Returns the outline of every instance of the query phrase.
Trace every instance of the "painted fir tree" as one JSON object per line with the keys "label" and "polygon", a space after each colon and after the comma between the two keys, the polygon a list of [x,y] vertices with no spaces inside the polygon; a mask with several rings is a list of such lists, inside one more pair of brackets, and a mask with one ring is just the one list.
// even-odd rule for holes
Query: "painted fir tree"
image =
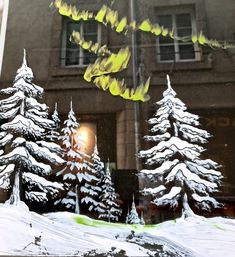
{"label": "painted fir tree", "polygon": [[57,103],[55,103],[55,108],[53,113],[51,117],[54,122],[54,126],[50,129],[48,134],[47,137],[49,141],[55,142],[59,141],[60,133],[59,134],[60,126],[60,120],[57,108]]}
{"label": "painted fir tree", "polygon": [[133,198],[131,210],[132,211],[128,212],[128,215],[126,219],[126,223],[133,224],[140,224],[141,222],[138,214],[136,208],[134,197],[134,196],[133,194]]}
{"label": "painted fir tree", "polygon": [[113,220],[114,221],[118,221],[118,219],[122,212],[121,211],[120,206],[117,204],[116,199],[117,201],[117,196],[115,192],[112,181],[111,182],[111,177],[109,169],[109,164],[108,162],[105,175],[101,183],[103,184],[101,188],[102,188],[102,193],[100,197],[101,204],[100,207],[100,213],[98,217],[101,218],[108,220],[109,222]]}
{"label": "painted fir tree", "polygon": [[182,218],[195,215],[189,206],[188,198],[198,207],[204,210],[209,210],[213,207],[216,208],[221,206],[210,194],[218,191],[218,186],[220,185],[222,177],[220,172],[218,171],[219,165],[215,162],[209,159],[201,159],[200,154],[206,150],[200,144],[207,143],[207,139],[211,136],[208,132],[202,129],[198,128],[199,124],[199,116],[189,113],[184,103],[176,97],[176,93],[171,86],[169,76],[167,76],[168,86],[167,90],[163,94],[163,99],[157,103],[160,107],[156,112],[153,118],[149,119],[148,123],[152,126],[151,130],[152,135],[145,136],[145,140],[151,142],[155,145],[147,150],[140,151],[139,156],[146,159],[146,165],[150,166],[150,169],[145,169],[140,171],[153,179],[154,177],[158,183],[155,188],[148,188],[144,189],[143,193],[152,195],[154,198],[153,202],[158,206],[167,205],[175,209],[181,201],[182,203]]}
{"label": "painted fir tree", "polygon": [[78,131],[80,124],[78,123],[73,110],[72,102],[71,100],[70,109],[68,114],[68,118],[64,122],[64,127],[61,131],[61,139],[64,152],[63,156],[67,164],[65,168],[57,174],[59,175],[63,174],[63,180],[67,183],[68,187],[68,191],[66,196],[59,201],[56,201],[55,204],[63,204],[66,208],[73,209],[75,213],[79,213],[79,195],[82,194],[85,196],[81,197],[81,202],[92,203],[94,193],[90,183],[94,183],[97,180],[94,174],[95,171],[91,162],[89,154],[88,156],[83,149],[84,143],[81,136]]}
{"label": "painted fir tree", "polygon": [[99,154],[97,146],[97,138],[96,140],[94,150],[91,156],[91,160],[92,166],[93,175],[96,177],[95,181],[88,182],[81,188],[82,192],[86,192],[86,196],[82,199],[82,203],[84,202],[89,204],[89,211],[93,210],[99,212],[102,210],[102,204],[100,201],[100,196],[102,192],[102,181],[104,177],[105,172],[104,171],[104,164],[101,160],[99,156]]}
{"label": "painted fir tree", "polygon": [[[48,118],[48,107],[44,104],[39,103],[37,99],[42,97],[43,93],[43,89],[33,83],[33,71],[27,66],[26,59],[26,52],[24,51],[23,65],[18,70],[12,87],[0,90],[0,93],[9,97],[0,101],[0,116],[2,123],[0,130],[0,145],[2,149],[0,157],[0,187],[3,189],[11,189],[11,193],[10,198],[7,202],[14,205],[19,205],[21,201],[38,202],[43,203],[47,202],[48,197],[55,196],[64,188],[59,183],[48,181],[47,178],[55,167],[63,164],[65,161],[56,154],[61,150],[59,145],[46,141],[46,136],[49,130],[55,125],[53,121]],[[11,184],[11,177],[13,181],[13,187]],[[24,192],[21,191],[23,186]]]}
{"label": "painted fir tree", "polygon": [[143,211],[141,212],[140,223],[141,225],[145,225],[144,215]]}

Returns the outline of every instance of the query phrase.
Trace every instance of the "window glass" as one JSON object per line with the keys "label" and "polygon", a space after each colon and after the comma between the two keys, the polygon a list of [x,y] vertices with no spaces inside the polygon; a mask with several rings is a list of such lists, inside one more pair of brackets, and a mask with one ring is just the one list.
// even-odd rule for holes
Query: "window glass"
{"label": "window glass", "polygon": [[[177,62],[191,60],[196,60],[197,58],[196,53],[195,55],[196,50],[196,46],[189,41],[178,41],[177,39],[173,39],[169,36],[160,36],[158,39],[158,60],[162,62],[176,61]],[[191,13],[174,13],[174,10],[172,14],[164,15],[159,15],[158,18],[159,25],[163,27],[173,31],[176,37],[182,37],[186,39],[191,38],[193,29],[192,17]]]}
{"label": "window glass", "polygon": [[194,46],[191,44],[187,45],[179,45],[179,51],[180,59],[182,60],[191,59],[195,59],[195,57]]}
{"label": "window glass", "polygon": [[167,28],[171,29],[172,27],[172,16],[170,15],[162,15],[160,16],[159,17],[159,25],[161,26],[165,26],[163,27]]}
{"label": "window glass", "polygon": [[176,14],[176,24],[177,28],[190,27],[191,27],[191,15],[189,14]]}
{"label": "window glass", "polygon": [[161,60],[174,60],[175,56],[174,47],[173,45],[171,46],[160,46]]}
{"label": "window glass", "polygon": [[62,63],[66,66],[80,66],[87,65],[90,63],[94,62],[96,56],[88,51],[83,49],[73,42],[70,41],[70,39],[71,35],[74,30],[80,32],[82,39],[83,37],[85,41],[91,41],[95,44],[98,40],[98,25],[94,21],[78,22],[74,22],[68,19],[66,19],[64,23],[64,35],[63,44],[64,46],[62,52]]}

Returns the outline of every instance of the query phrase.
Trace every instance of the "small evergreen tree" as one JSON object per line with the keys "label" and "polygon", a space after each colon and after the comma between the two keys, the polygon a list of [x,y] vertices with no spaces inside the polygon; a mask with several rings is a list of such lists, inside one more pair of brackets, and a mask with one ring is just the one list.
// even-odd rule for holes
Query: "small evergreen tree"
{"label": "small evergreen tree", "polygon": [[48,134],[47,137],[49,141],[55,142],[59,140],[60,134],[59,132],[60,128],[60,120],[59,115],[57,109],[57,103],[55,103],[55,107],[54,112],[51,117],[54,122],[55,125],[50,129]]}
{"label": "small evergreen tree", "polygon": [[187,108],[183,102],[176,97],[176,93],[171,86],[169,76],[167,76],[168,88],[163,94],[163,99],[156,103],[160,106],[153,118],[149,119],[148,123],[153,126],[151,129],[152,135],[145,136],[145,140],[156,144],[148,150],[140,151],[139,156],[146,159],[146,164],[151,167],[140,171],[153,179],[154,177],[158,183],[155,188],[150,188],[144,189],[143,193],[152,195],[154,198],[153,202],[158,206],[165,205],[169,205],[173,208],[177,207],[180,201],[183,205],[182,214],[183,218],[194,215],[188,203],[188,197],[200,208],[206,210],[210,210],[211,206],[215,208],[222,206],[214,199],[208,195],[217,191],[222,179],[221,173],[216,170],[220,167],[217,163],[209,159],[201,160],[199,155],[206,150],[201,146],[197,144],[205,144],[210,135],[207,131],[197,128],[199,125],[199,116],[187,112]]}
{"label": "small evergreen tree", "polygon": [[128,216],[128,223],[131,224],[140,224],[140,221],[139,216],[137,212],[135,203],[134,198],[134,194],[133,196],[133,200],[131,210]]}
{"label": "small evergreen tree", "polygon": [[[63,122],[65,126],[62,130],[60,139],[61,139],[64,151],[63,156],[67,164],[65,168],[57,174],[59,175],[63,174],[63,180],[67,183],[68,187],[68,192],[66,196],[59,201],[56,201],[55,204],[61,203],[67,208],[73,208],[76,214],[80,212],[79,203],[79,193],[84,193],[85,194],[84,198],[80,198],[82,202],[91,203],[93,194],[91,182],[97,180],[94,174],[95,172],[90,161],[90,157],[83,151],[83,141],[77,129],[81,126],[77,121],[73,109],[71,100],[69,115],[68,113],[68,119]],[[81,186],[83,182],[84,186]]]}
{"label": "small evergreen tree", "polygon": [[[23,65],[17,71],[13,86],[5,89],[0,90],[0,93],[9,97],[0,101],[0,117],[3,122],[0,128],[0,146],[5,150],[1,150],[0,161],[0,187],[4,189],[12,189],[10,198],[7,202],[14,205],[18,205],[21,201],[46,203],[49,197],[57,195],[63,188],[61,184],[54,182],[48,181],[48,175],[52,174],[54,168],[63,164],[64,160],[58,156],[57,152],[61,150],[59,145],[52,143],[46,141],[46,136],[49,130],[55,125],[53,121],[48,118],[48,107],[44,104],[39,103],[37,99],[43,96],[43,89],[33,83],[33,71],[27,66],[26,59],[26,52],[24,51]],[[13,180],[13,186],[11,186],[11,177]],[[22,183],[24,187],[24,193],[22,190]]]}
{"label": "small evergreen tree", "polygon": [[141,213],[140,223],[141,225],[145,225],[145,223],[143,211]]}
{"label": "small evergreen tree", "polygon": [[103,218],[109,221],[109,222],[112,220],[118,221],[118,216],[122,215],[121,214],[121,211],[120,206],[116,203],[117,197],[114,189],[113,184],[111,180],[111,177],[109,169],[109,164],[108,164],[106,169],[106,173],[101,183],[103,184],[102,187],[102,193],[104,194],[101,194],[100,199],[101,201],[99,218]]}

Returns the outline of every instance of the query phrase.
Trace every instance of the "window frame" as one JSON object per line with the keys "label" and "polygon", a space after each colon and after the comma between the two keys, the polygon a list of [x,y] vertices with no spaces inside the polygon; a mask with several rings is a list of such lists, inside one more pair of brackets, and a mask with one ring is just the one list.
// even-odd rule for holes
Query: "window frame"
{"label": "window frame", "polygon": [[[69,18],[65,17],[62,22],[62,39],[60,57],[60,61],[61,67],[66,68],[73,68],[80,67],[78,68],[86,67],[90,64],[84,64],[83,62],[84,58],[83,57],[84,53],[84,49],[83,48],[79,46],[77,47],[80,47],[79,54],[79,63],[75,65],[66,65],[66,56],[67,42],[67,38],[68,22],[72,22],[71,21]],[[97,43],[101,44],[101,26],[98,22],[97,25]],[[81,21],[80,33],[83,38],[83,32],[84,28],[83,23],[84,25],[84,21]]]}
{"label": "window frame", "polygon": [[[156,19],[158,24],[159,22],[159,17],[165,15],[170,15],[172,19],[172,25],[174,29],[175,33],[176,37],[177,36],[176,21],[176,15],[183,14],[189,14],[191,19],[192,34],[195,35],[197,34],[197,27],[195,13],[195,8],[191,7],[179,6],[181,7],[167,7],[163,9],[159,10],[156,11]],[[158,63],[179,63],[196,62],[201,61],[201,52],[198,43],[193,43],[194,48],[195,58],[193,59],[180,59],[179,45],[184,45],[184,43],[179,42],[177,39],[173,38],[173,43],[168,45],[174,46],[174,56],[175,58],[171,60],[161,60],[160,42],[159,37],[157,37],[156,42],[156,58]],[[189,43],[185,43],[186,46]],[[161,45],[166,45],[167,47],[167,44],[163,44]]]}

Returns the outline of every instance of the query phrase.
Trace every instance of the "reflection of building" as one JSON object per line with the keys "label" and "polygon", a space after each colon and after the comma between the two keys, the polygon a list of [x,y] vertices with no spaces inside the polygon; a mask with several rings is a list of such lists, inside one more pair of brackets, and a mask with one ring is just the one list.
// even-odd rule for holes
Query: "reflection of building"
{"label": "reflection of building", "polygon": [[[131,46],[131,37],[116,34],[110,28],[91,22],[74,23],[58,14],[49,8],[51,0],[32,1],[28,0],[12,0],[9,10],[8,24],[1,80],[1,87],[9,85],[13,79],[16,70],[21,63],[23,48],[27,48],[29,64],[35,73],[36,83],[45,88],[46,92],[44,97],[47,104],[53,108],[54,102],[58,102],[59,111],[62,117],[66,117],[69,107],[70,99],[73,95],[74,109],[81,122],[96,124],[96,130],[98,141],[98,145],[102,159],[114,162],[118,170],[135,169],[135,138],[134,107],[132,103],[110,95],[85,82],[82,76],[87,64],[94,60],[94,56],[80,49],[69,41],[70,33],[73,29],[79,30],[85,39],[99,42],[108,45],[112,51],[116,51],[125,44]],[[156,38],[146,33],[137,33],[137,55],[138,60],[137,75],[139,80],[145,80],[151,75],[150,101],[141,105],[140,120],[140,139],[141,147],[145,148],[145,143],[141,139],[143,134],[147,133],[147,126],[145,121],[150,115],[153,109],[153,103],[160,99],[162,92],[165,88],[166,81],[165,77],[167,73],[171,74],[172,83],[179,96],[193,112],[201,115],[206,129],[214,135],[207,147],[207,154],[223,163],[222,171],[227,175],[225,192],[231,196],[235,196],[235,178],[233,164],[235,160],[234,122],[235,116],[235,74],[234,70],[235,58],[235,50],[215,50],[185,42],[180,43],[169,38]],[[136,6],[136,20],[140,21],[147,18],[175,31],[180,36],[186,36],[202,30],[209,37],[224,41],[234,41],[235,26],[234,13],[235,4],[234,0],[227,0],[225,5],[221,0],[210,1],[196,0],[171,0],[167,1],[159,0],[135,0]],[[96,12],[106,1],[68,1],[79,4],[79,9],[88,9]],[[119,10],[120,16],[130,16],[130,6],[127,0],[114,1],[113,8]],[[121,73],[121,76],[126,77],[128,84],[132,86],[132,69],[131,64],[127,71]]]}

